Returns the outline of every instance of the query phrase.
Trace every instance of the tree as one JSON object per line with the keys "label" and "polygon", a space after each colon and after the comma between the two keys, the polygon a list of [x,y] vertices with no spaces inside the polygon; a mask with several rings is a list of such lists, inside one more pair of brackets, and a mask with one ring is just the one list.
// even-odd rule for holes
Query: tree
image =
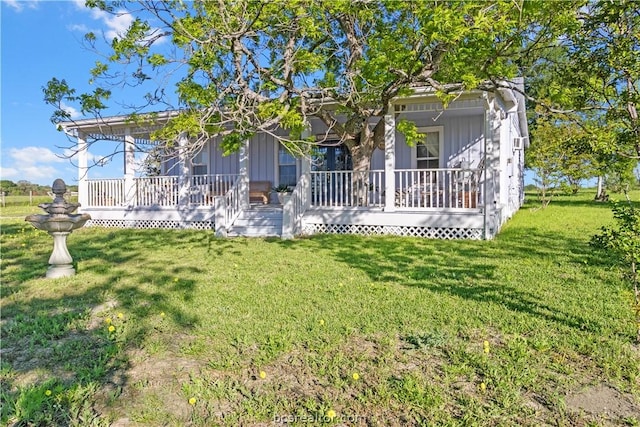
{"label": "tree", "polygon": [[616,257],[618,262],[626,271],[626,275],[633,289],[634,295],[634,309],[636,325],[636,340],[640,344],[640,292],[638,272],[638,267],[640,264],[640,211],[631,202],[627,195],[627,203],[615,203],[613,207],[613,212],[616,223],[614,226],[610,226],[602,227],[601,233],[593,237],[591,243],[595,247],[611,251]]}
{"label": "tree", "polygon": [[580,127],[585,135],[581,152],[590,151],[595,160],[602,176],[630,178],[640,158],[640,129],[638,119],[638,103],[640,99],[640,57],[637,53],[640,49],[640,12],[635,1],[623,0],[619,1],[590,1],[581,8],[574,23],[568,26],[564,36],[556,43],[541,51],[528,68],[535,77],[529,80],[531,96],[537,100],[539,106],[548,107],[536,109],[540,119],[562,123],[573,123]]}
{"label": "tree", "polygon": [[[574,19],[581,2],[505,1],[478,2],[338,0],[333,1],[301,0],[214,2],[150,1],[111,3],[93,0],[86,4],[114,14],[128,12],[135,18],[126,33],[111,42],[107,63],[99,61],[90,73],[96,88],[93,92],[79,95],[64,80],[52,79],[45,89],[45,100],[56,107],[53,122],[71,119],[63,105],[75,105],[84,113],[99,116],[108,104],[113,84],[151,86],[143,100],[133,111],[170,103],[166,82],[174,76],[179,112],[155,137],[170,144],[181,134],[189,135],[191,151],[197,151],[213,136],[221,137],[223,150],[231,153],[256,132],[269,133],[293,151],[304,154],[307,144],[323,142],[302,138],[310,117],[318,117],[350,150],[355,171],[369,170],[372,153],[384,143],[384,120],[378,120],[390,111],[390,100],[419,86],[433,88],[446,104],[455,97],[455,92],[466,89],[493,90],[519,74],[518,61],[558,38],[567,21]],[[397,125],[410,145],[420,138],[413,123],[401,122]],[[84,39],[94,48],[100,40],[90,32]],[[159,43],[171,39],[170,50]],[[278,127],[288,130],[288,135],[275,132]]]}
{"label": "tree", "polygon": [[557,189],[567,189],[575,194],[580,188],[582,181],[596,176],[601,168],[588,146],[592,136],[574,122],[565,122],[555,121],[548,118],[546,120],[542,119],[537,121],[531,131],[532,144],[525,154],[526,166],[535,172],[539,179],[538,187],[542,205],[547,206]]}

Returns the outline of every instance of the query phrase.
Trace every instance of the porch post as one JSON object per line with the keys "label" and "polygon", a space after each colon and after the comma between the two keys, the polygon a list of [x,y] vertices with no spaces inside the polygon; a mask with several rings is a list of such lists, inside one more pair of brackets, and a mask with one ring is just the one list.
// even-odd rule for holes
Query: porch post
{"label": "porch post", "polygon": [[187,137],[186,133],[181,133],[177,140],[178,146],[178,207],[187,207],[189,204],[190,194],[189,196],[190,180],[190,173],[187,156],[188,137]]}
{"label": "porch post", "polygon": [[214,196],[214,219],[215,237],[227,237],[226,222],[226,200],[224,196]]}
{"label": "porch post", "polygon": [[239,155],[239,164],[240,180],[239,185],[240,203],[240,207],[243,211],[249,209],[250,204],[249,195],[249,140],[245,140],[240,148]]}
{"label": "porch post", "polygon": [[395,211],[395,129],[396,131],[394,107],[390,105],[389,113],[384,116],[384,123],[385,127],[384,131],[385,145],[385,200],[384,211],[389,212]]}
{"label": "porch post", "polygon": [[124,201],[126,206],[133,206],[137,203],[134,177],[135,171],[134,172],[135,164],[135,142],[129,127],[125,129],[124,146]]}
{"label": "porch post", "polygon": [[89,188],[87,180],[88,178],[88,147],[84,133],[79,131],[77,137],[78,167],[78,201],[80,204],[80,212],[83,207],[87,207],[89,204]]}
{"label": "porch post", "polygon": [[[301,175],[303,178],[302,185],[303,183],[303,192],[302,196],[303,200],[303,207],[305,211],[310,207],[311,203],[311,153],[306,153],[301,160]],[[310,126],[302,132],[302,139],[306,139],[311,133]]]}

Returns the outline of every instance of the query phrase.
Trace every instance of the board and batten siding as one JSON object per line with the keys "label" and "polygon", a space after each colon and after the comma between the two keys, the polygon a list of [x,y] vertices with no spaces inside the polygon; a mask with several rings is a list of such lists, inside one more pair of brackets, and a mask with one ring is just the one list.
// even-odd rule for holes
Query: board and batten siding
{"label": "board and batten siding", "polygon": [[[484,125],[484,114],[476,114],[467,116],[441,117],[434,121],[435,116],[428,114],[423,114],[419,118],[411,117],[419,128],[443,127],[443,151],[440,156],[441,167],[457,167],[463,159],[470,162],[470,168],[477,168],[483,155]],[[396,133],[396,169],[409,169],[413,167],[413,148],[408,146],[403,135]]]}
{"label": "board and batten siding", "polygon": [[249,141],[249,179],[252,181],[270,181],[273,185],[275,181],[275,167],[277,159],[275,158],[276,154],[277,144],[272,135],[262,134],[257,134]]}
{"label": "board and batten siding", "polygon": [[210,141],[210,148],[209,152],[210,158],[209,162],[210,166],[210,174],[239,174],[239,157],[238,153],[233,153],[227,156],[223,156],[223,152],[220,147],[220,141],[215,139]]}
{"label": "board and batten siding", "polygon": [[[414,121],[419,128],[442,127],[443,131],[443,151],[441,155],[441,167],[457,167],[463,159],[470,162],[469,167],[477,168],[483,155],[484,121],[483,114],[447,117],[446,113],[436,119],[436,114],[430,113],[410,114],[407,118]],[[259,134],[253,137],[249,144],[249,175],[251,181],[269,181],[275,185],[277,181],[277,143],[271,135]],[[238,153],[233,153],[227,156],[223,156],[217,140],[211,140],[209,151],[209,174],[235,174],[239,173]],[[414,167],[414,149],[406,144],[403,134],[396,133],[396,169],[409,169]],[[384,151],[377,148],[372,155],[370,170],[384,170]],[[177,159],[172,159],[165,164],[166,175],[178,175],[178,170],[174,165]]]}

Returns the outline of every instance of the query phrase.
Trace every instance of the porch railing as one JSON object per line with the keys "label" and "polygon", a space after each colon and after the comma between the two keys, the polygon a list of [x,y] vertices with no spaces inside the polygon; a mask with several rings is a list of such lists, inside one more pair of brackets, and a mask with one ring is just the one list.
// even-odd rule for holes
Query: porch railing
{"label": "porch railing", "polygon": [[422,170],[408,169],[395,171],[396,190],[395,195],[395,208],[434,208],[471,209],[476,208],[480,205],[482,187],[480,183],[482,169],[476,169],[443,168],[444,169],[430,169]]}
{"label": "porch railing", "polygon": [[[179,202],[179,178],[175,176],[159,176],[157,177],[137,177],[133,179],[134,187],[130,198],[125,193],[125,178],[111,179],[87,179],[88,193],[88,206],[124,206],[128,204],[134,206],[177,206]],[[215,196],[224,196],[231,188],[240,175],[236,174],[216,174],[214,175],[199,175],[190,177],[188,192],[190,205],[213,206]]]}
{"label": "porch railing", "polygon": [[178,176],[159,176],[157,177],[146,177],[134,178],[135,186],[135,195],[134,204],[140,206],[174,206],[178,204]]}
{"label": "porch railing", "polygon": [[[484,199],[481,182],[483,169],[472,169],[447,168],[422,170],[412,169],[395,170],[395,185],[394,204],[397,209],[472,209],[480,207]],[[385,206],[385,176],[382,170],[368,171],[313,171],[310,175],[311,199],[305,206],[322,207],[372,207],[381,208]],[[125,195],[125,179],[87,180],[89,206],[177,206],[179,201],[179,178],[174,176],[167,177],[148,177],[134,178],[134,190],[132,196]],[[213,206],[215,196],[230,197],[227,204],[232,210],[231,216],[239,212],[240,200],[239,174],[218,174],[191,176],[189,183],[189,201],[190,205]]]}
{"label": "porch railing", "polygon": [[213,175],[195,175],[191,177],[190,198],[190,204],[213,206],[213,198],[216,196],[220,196],[225,195],[232,187],[238,178],[239,174],[217,174]]}
{"label": "porch railing", "polygon": [[89,206],[122,206],[125,202],[124,179],[101,179],[99,180],[88,180],[87,183],[88,193],[87,202]]}
{"label": "porch railing", "polygon": [[[397,209],[473,209],[479,206],[482,199],[480,182],[482,169],[443,168],[441,169],[400,169],[395,171],[395,185],[394,204]],[[311,171],[311,207],[385,207],[385,180],[384,171]]]}
{"label": "porch railing", "polygon": [[373,171],[311,171],[311,205],[317,207],[357,207],[361,206],[378,207],[384,206],[384,170],[375,170]]}
{"label": "porch railing", "polygon": [[283,219],[282,238],[292,238],[302,232],[302,219],[306,210],[309,206],[308,191],[309,180],[307,175],[303,174],[300,177],[290,197],[285,203],[283,209]]}
{"label": "porch railing", "polygon": [[242,203],[241,205],[240,182],[243,177],[238,177],[234,182],[229,190],[224,194],[225,206],[225,227],[230,227],[237,218],[241,212]]}

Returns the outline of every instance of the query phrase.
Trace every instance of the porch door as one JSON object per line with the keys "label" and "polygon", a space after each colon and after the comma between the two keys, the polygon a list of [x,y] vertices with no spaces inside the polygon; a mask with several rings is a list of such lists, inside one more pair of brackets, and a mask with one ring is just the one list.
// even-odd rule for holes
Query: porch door
{"label": "porch door", "polygon": [[443,171],[439,170],[443,167],[443,126],[420,128],[417,130],[424,135],[423,140],[417,143],[414,149],[413,168],[418,170],[416,172],[412,172],[410,177],[407,177],[406,188],[404,197],[408,206],[415,207],[441,207],[444,200],[442,191],[447,185],[446,180],[447,178]]}
{"label": "porch door", "polygon": [[193,156],[191,163],[191,172],[192,176],[198,176],[207,175],[209,170],[209,145],[207,144],[197,153]]}
{"label": "porch door", "polygon": [[206,144],[199,152],[195,154],[191,160],[191,181],[190,202],[196,204],[202,204],[207,200],[213,201],[207,196],[212,190],[208,175],[209,173],[209,164],[210,160],[209,155],[209,144]]}
{"label": "porch door", "polygon": [[345,171],[352,170],[352,161],[351,156],[347,147],[336,142],[336,145],[329,145],[316,147],[313,154],[311,167],[313,171]]}
{"label": "porch door", "polygon": [[311,170],[325,173],[313,175],[314,179],[312,182],[312,200],[317,203],[342,205],[347,203],[351,197],[351,179],[352,159],[347,147],[337,141],[333,144],[320,146],[315,148],[311,163]]}

